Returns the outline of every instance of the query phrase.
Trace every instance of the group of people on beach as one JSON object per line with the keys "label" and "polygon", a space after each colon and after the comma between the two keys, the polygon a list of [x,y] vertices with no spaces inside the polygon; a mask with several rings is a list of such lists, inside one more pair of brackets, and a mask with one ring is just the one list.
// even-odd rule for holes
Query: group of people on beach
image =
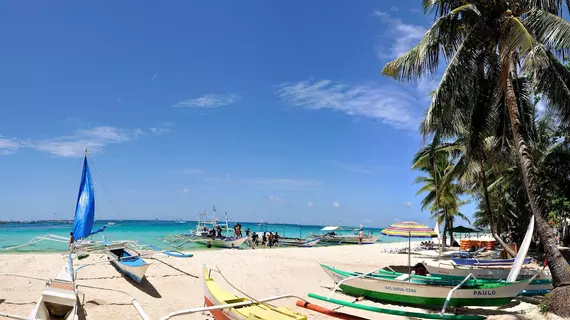
{"label": "group of people on beach", "polygon": [[[267,248],[268,245],[270,249],[271,248],[280,246],[279,240],[280,236],[277,231],[274,235],[273,232],[263,232],[262,236],[261,237],[261,248]],[[251,237],[249,238],[251,239],[250,244],[252,249],[255,249],[255,247],[260,245],[259,236],[256,232],[251,233],[251,236],[249,233],[249,228],[246,232],[246,234]]]}

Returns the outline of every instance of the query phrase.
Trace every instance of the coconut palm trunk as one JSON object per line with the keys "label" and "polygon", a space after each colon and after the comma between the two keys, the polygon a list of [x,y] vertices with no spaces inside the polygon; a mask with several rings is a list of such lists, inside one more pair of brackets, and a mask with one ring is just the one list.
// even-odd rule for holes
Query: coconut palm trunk
{"label": "coconut palm trunk", "polygon": [[538,182],[538,178],[530,151],[522,131],[519,111],[511,75],[507,76],[506,93],[506,99],[513,137],[516,144],[516,149],[520,163],[524,185],[535,220],[536,232],[540,239],[544,247],[547,261],[552,274],[553,282],[553,287],[566,287],[570,286],[570,267],[558,249],[551,227],[549,226],[545,217],[545,213],[543,201],[537,188]]}
{"label": "coconut palm trunk", "polygon": [[[449,235],[450,241],[450,248],[455,243],[455,239],[454,239],[452,230],[453,228],[453,218],[449,217],[448,218],[447,222]],[[444,207],[446,218],[448,215],[448,208],[446,207]]]}
{"label": "coconut palm trunk", "polygon": [[488,185],[485,168],[483,159],[480,161],[481,169],[481,179],[483,186],[483,190],[486,209],[489,219],[489,223],[492,235],[495,240],[502,246],[509,256],[514,257],[517,255],[512,248],[508,246],[498,234],[497,232],[496,223],[494,217],[494,215],[490,201],[490,196],[488,190]]}

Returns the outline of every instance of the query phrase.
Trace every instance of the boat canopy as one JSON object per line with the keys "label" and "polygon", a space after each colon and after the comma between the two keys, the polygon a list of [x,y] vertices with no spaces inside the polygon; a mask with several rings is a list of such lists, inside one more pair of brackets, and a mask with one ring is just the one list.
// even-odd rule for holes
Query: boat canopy
{"label": "boat canopy", "polygon": [[327,226],[323,228],[322,227],[321,231],[334,231],[339,229],[341,227],[337,226]]}

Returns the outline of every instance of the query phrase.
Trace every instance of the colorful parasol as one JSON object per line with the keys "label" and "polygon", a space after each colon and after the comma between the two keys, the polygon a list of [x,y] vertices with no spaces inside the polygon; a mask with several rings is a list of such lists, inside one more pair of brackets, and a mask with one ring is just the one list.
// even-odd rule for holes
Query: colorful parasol
{"label": "colorful parasol", "polygon": [[399,222],[391,225],[385,228],[381,233],[387,236],[409,238],[430,238],[437,237],[437,233],[433,229],[428,227],[428,226],[411,221],[407,221],[403,222]]}
{"label": "colorful parasol", "polygon": [[403,222],[399,222],[391,225],[382,230],[381,234],[388,236],[397,237],[408,238],[408,264],[409,274],[411,274],[411,239],[414,238],[416,239],[421,238],[430,238],[437,237],[437,233],[432,229],[425,225],[421,224],[411,221],[407,221]]}

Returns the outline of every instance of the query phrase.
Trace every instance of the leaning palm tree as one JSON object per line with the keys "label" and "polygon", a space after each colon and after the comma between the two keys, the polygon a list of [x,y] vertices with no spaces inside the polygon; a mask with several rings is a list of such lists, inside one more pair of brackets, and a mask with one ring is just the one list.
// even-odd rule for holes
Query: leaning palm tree
{"label": "leaning palm tree", "polygon": [[[446,183],[444,178],[453,167],[453,162],[454,156],[445,150],[430,145],[416,153],[412,167],[425,173],[425,175],[416,177],[414,182],[418,184],[422,184],[421,188],[417,191],[417,195],[422,194],[426,194],[421,202],[422,210],[429,209],[432,213],[432,218],[436,220],[440,224],[444,225],[443,242],[445,245],[447,238],[449,232],[450,244],[453,245],[454,241],[452,230],[456,216],[470,223],[468,218],[458,210],[460,207],[469,202],[460,198],[464,190],[454,181],[447,181]],[[426,155],[431,155],[433,150],[432,158],[426,161]]]}
{"label": "leaning palm tree", "polygon": [[490,83],[481,83],[479,75],[484,74],[492,80],[493,94],[487,102],[488,110],[496,110],[505,104],[507,113],[526,191],[536,224],[536,231],[543,245],[553,278],[554,288],[548,309],[559,315],[570,317],[570,306],[567,302],[570,295],[570,267],[558,250],[555,239],[547,222],[544,201],[540,194],[538,176],[525,133],[514,82],[520,72],[531,78],[534,90],[548,100],[551,108],[557,109],[563,122],[570,125],[570,74],[554,55],[570,52],[570,24],[559,16],[563,7],[563,1],[557,0],[423,0],[424,10],[435,12],[437,19],[418,44],[408,52],[385,66],[382,73],[400,80],[406,81],[437,72],[442,57],[447,60],[447,67],[434,93],[426,118],[425,128],[444,137],[457,136],[457,128],[470,113],[477,101],[478,92]]}

